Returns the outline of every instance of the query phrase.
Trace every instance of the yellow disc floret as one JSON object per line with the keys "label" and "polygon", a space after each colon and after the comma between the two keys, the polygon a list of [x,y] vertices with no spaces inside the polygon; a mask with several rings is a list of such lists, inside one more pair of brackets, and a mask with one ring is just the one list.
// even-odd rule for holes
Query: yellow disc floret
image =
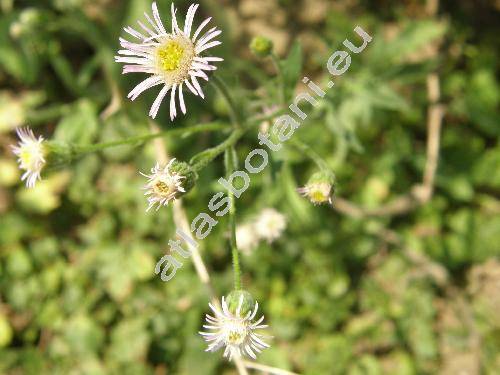
{"label": "yellow disc floret", "polygon": [[171,72],[177,70],[181,62],[182,58],[184,54],[184,49],[182,45],[178,42],[174,40],[169,40],[162,46],[158,48],[157,52],[159,60],[159,63],[162,69],[167,72]]}
{"label": "yellow disc floret", "polygon": [[28,149],[22,149],[21,153],[20,153],[19,157],[21,161],[22,165],[26,166],[30,166],[32,164],[33,160],[33,155],[32,150]]}
{"label": "yellow disc floret", "polygon": [[158,180],[153,186],[154,191],[159,195],[165,195],[167,196],[176,191],[175,186],[174,184],[168,184],[164,181]]}
{"label": "yellow disc floret", "polygon": [[179,35],[172,37],[168,37],[162,44],[157,47],[156,54],[156,66],[159,74],[163,76],[167,85],[180,84],[185,80],[188,75],[192,65],[193,59],[196,55],[193,43],[187,38],[181,35]]}
{"label": "yellow disc floret", "polygon": [[42,145],[37,142],[33,143],[30,143],[22,146],[18,155],[19,156],[20,164],[21,169],[29,170],[37,168],[39,163],[43,163],[44,159]]}
{"label": "yellow disc floret", "polygon": [[312,202],[312,203],[317,204],[326,202],[329,200],[329,196],[322,190],[312,190],[310,194],[310,198]]}
{"label": "yellow disc floret", "polygon": [[247,335],[247,330],[246,326],[248,323],[243,320],[233,320],[227,322],[225,327],[226,331],[226,339],[229,344],[235,345],[239,345],[244,342]]}

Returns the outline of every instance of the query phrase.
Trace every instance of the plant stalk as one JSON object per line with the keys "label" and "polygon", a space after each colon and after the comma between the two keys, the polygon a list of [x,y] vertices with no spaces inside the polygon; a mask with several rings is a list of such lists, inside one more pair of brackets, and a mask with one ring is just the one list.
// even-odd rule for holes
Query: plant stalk
{"label": "plant stalk", "polygon": [[[229,219],[230,243],[231,250],[232,256],[232,260],[234,279],[234,290],[241,290],[242,285],[241,280],[241,270],[239,258],[239,252],[237,247],[236,236],[236,209],[234,195],[231,190],[228,190],[228,196],[230,200]],[[225,150],[225,166],[227,177],[231,175],[236,167],[236,156],[234,146],[232,146]]]}

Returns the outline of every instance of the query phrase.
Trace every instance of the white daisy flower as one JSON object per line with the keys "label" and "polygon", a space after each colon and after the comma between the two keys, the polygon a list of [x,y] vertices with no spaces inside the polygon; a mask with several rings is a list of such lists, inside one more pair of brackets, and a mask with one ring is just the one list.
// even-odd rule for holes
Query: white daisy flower
{"label": "white daisy flower", "polygon": [[166,30],[161,20],[156,3],[153,2],[152,7],[153,19],[145,12],[147,24],[138,21],[140,32],[128,26],[124,30],[139,42],[133,42],[120,38],[120,44],[124,49],[118,51],[118,56],[114,57],[116,62],[124,63],[123,73],[146,73],[151,75],[136,86],[127,96],[134,101],[141,93],[150,88],[159,85],[163,86],[151,108],[149,114],[152,118],[156,117],[161,103],[166,95],[170,90],[170,117],[172,121],[177,116],[177,96],[182,113],[186,114],[186,108],[183,91],[184,85],[195,95],[205,98],[198,79],[209,80],[205,71],[217,70],[211,63],[224,60],[220,57],[204,56],[200,54],[222,43],[213,39],[222,33],[215,26],[202,33],[202,31],[210,21],[211,17],[204,20],[192,34],[194,17],[199,4],[193,4],[188,8],[184,29],[179,27],[176,17],[176,9],[173,2],[171,6],[172,22],[171,32]]}
{"label": "white daisy flower", "polygon": [[158,205],[157,210],[161,207],[176,199],[179,193],[183,193],[186,191],[182,186],[182,181],[185,177],[169,170],[176,159],[172,159],[165,167],[161,167],[158,162],[151,170],[151,174],[149,175],[141,173],[144,177],[148,178],[148,183],[142,188],[146,191],[144,195],[148,197],[148,201],[149,205],[146,211],[148,211],[156,204]]}
{"label": "white daisy flower", "polygon": [[328,202],[331,204],[332,202],[331,192],[332,190],[332,185],[326,182],[315,182],[313,183],[309,183],[304,187],[297,189],[297,192],[303,196],[308,198],[314,205],[316,205]]}
{"label": "white daisy flower", "polygon": [[256,355],[264,349],[270,346],[263,341],[264,335],[254,332],[257,330],[266,328],[269,326],[260,324],[264,321],[264,316],[253,322],[258,310],[258,303],[255,302],[254,307],[248,311],[242,311],[244,296],[240,295],[239,302],[236,311],[230,311],[226,299],[222,296],[222,311],[215,307],[210,302],[209,305],[216,316],[206,315],[207,324],[203,327],[214,332],[199,332],[208,343],[208,347],[206,351],[214,352],[225,346],[223,356],[230,360],[235,356],[241,357],[244,354],[256,360]]}
{"label": "white daisy flower", "polygon": [[19,128],[15,130],[20,140],[16,146],[11,146],[14,154],[18,157],[19,168],[25,171],[21,179],[22,181],[26,180],[26,186],[29,188],[33,188],[37,180],[41,180],[41,172],[46,162],[45,157],[45,152],[43,143],[45,138],[41,137],[36,138],[32,130],[28,128]]}
{"label": "white daisy flower", "polygon": [[255,226],[256,232],[259,237],[264,239],[271,243],[275,240],[280,237],[285,229],[287,224],[286,217],[282,214],[276,210],[272,208],[266,208],[261,211],[255,222]]}
{"label": "white daisy flower", "polygon": [[259,239],[255,232],[255,228],[253,224],[248,223],[241,225],[237,226],[236,231],[236,241],[238,249],[242,251],[244,254],[249,255],[258,245]]}

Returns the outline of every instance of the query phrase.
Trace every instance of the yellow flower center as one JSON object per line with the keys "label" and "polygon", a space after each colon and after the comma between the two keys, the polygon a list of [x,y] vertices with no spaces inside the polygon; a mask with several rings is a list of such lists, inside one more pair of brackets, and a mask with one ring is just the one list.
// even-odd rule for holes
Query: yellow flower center
{"label": "yellow flower center", "polygon": [[175,84],[180,84],[188,77],[194,57],[196,56],[195,47],[191,40],[181,35],[167,37],[157,48],[155,54],[156,61],[155,62],[157,73],[158,74],[164,77],[166,85],[171,86]]}
{"label": "yellow flower center", "polygon": [[18,156],[20,163],[20,168],[27,170],[33,170],[39,168],[41,164],[45,161],[43,160],[44,154],[43,146],[36,143],[31,144],[23,145]]}
{"label": "yellow flower center", "polygon": [[328,200],[328,198],[323,192],[319,190],[314,190],[316,191],[311,191],[310,196],[311,201],[315,203],[322,203]]}
{"label": "yellow flower center", "polygon": [[234,344],[241,344],[244,340],[245,334],[241,332],[237,331],[230,331],[228,335],[228,339],[229,343]]}
{"label": "yellow flower center", "polygon": [[19,156],[21,161],[24,166],[28,166],[32,164],[33,160],[33,155],[31,151],[32,150],[22,150]]}
{"label": "yellow flower center", "polygon": [[226,332],[226,339],[229,344],[235,345],[239,345],[244,342],[247,335],[247,329],[245,323],[239,320],[232,320],[226,322],[225,330]]}
{"label": "yellow flower center", "polygon": [[177,70],[179,67],[185,51],[184,47],[178,42],[174,40],[168,40],[163,46],[159,47],[157,52],[159,60],[159,63],[162,69],[167,72],[171,72]]}
{"label": "yellow flower center", "polygon": [[173,192],[172,186],[162,181],[157,181],[154,185],[153,187],[156,194],[157,193],[159,195],[168,195]]}

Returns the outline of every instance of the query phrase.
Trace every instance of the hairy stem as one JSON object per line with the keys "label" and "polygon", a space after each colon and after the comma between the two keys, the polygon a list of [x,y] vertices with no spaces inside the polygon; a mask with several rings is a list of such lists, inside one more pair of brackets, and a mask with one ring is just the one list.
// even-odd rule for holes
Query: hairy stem
{"label": "hairy stem", "polygon": [[[234,195],[231,190],[228,190],[228,196],[230,200],[229,220],[230,240],[234,278],[234,290],[241,290],[241,271],[239,259],[239,254],[236,241],[236,209]],[[226,149],[225,154],[225,167],[228,178],[233,172],[236,167],[236,158],[234,146],[229,147],[231,148]]]}
{"label": "hairy stem", "polygon": [[238,140],[243,136],[246,130],[242,128],[236,128],[231,134],[225,141],[214,147],[201,152],[193,157],[190,162],[191,165],[194,171],[197,172],[201,170],[218,156],[224,152],[229,148],[235,145]]}
{"label": "hairy stem", "polygon": [[148,134],[115,141],[108,142],[92,145],[76,146],[77,154],[84,154],[101,151],[108,148],[125,145],[139,145],[150,140],[167,135],[189,135],[206,131],[214,131],[227,129],[227,125],[216,122],[211,123],[201,124],[192,126],[174,129],[169,129],[165,131],[161,132]]}
{"label": "hairy stem", "polygon": [[291,145],[297,149],[302,152],[316,164],[320,170],[331,172],[331,169],[327,163],[308,145],[304,143],[296,138],[292,138],[288,140]]}
{"label": "hairy stem", "polygon": [[287,98],[286,97],[286,93],[285,80],[282,68],[278,57],[273,53],[270,56],[277,73],[279,82],[280,90],[280,103],[284,106],[285,106]]}

